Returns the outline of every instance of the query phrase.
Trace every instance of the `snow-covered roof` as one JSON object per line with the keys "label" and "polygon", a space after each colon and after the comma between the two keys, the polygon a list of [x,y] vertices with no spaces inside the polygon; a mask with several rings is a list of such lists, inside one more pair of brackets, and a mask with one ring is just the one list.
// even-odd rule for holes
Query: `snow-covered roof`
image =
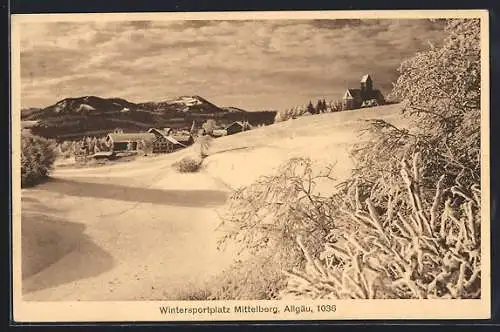
{"label": "snow-covered roof", "polygon": [[176,145],[180,145],[184,147],[185,147],[185,145],[181,143],[171,136],[164,136],[165,138],[166,139],[172,143],[172,144]]}
{"label": "snow-covered roof", "polygon": [[360,82],[363,83],[367,82],[369,78],[370,80],[371,78],[369,74],[364,74],[366,75],[363,75]]}
{"label": "snow-covered roof", "polygon": [[236,121],[232,123],[225,128],[226,129],[227,129],[233,126],[237,125],[243,127],[244,127],[244,123],[240,121]]}
{"label": "snow-covered roof", "polygon": [[108,134],[108,136],[114,142],[120,142],[135,141],[144,140],[149,141],[153,141],[156,137],[154,134],[150,133],[112,133]]}
{"label": "snow-covered roof", "polygon": [[347,89],[345,95],[344,94],[344,99],[349,99],[349,97],[351,97],[355,99],[360,99],[361,97],[361,90],[359,89]]}
{"label": "snow-covered roof", "polygon": [[178,141],[188,141],[189,139],[189,134],[186,138],[186,135],[173,135],[175,136],[170,135],[171,128],[167,128],[163,129],[164,130],[154,128],[150,128],[147,133],[152,133],[153,131],[157,132],[167,140],[174,144],[175,145],[180,145],[184,147],[186,145]]}

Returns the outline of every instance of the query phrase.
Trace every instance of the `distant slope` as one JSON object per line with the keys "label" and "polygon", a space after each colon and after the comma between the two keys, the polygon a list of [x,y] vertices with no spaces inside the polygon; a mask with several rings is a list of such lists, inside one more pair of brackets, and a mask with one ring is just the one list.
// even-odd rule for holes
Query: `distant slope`
{"label": "distant slope", "polygon": [[67,98],[43,109],[32,109],[21,112],[22,121],[39,121],[31,129],[34,134],[50,138],[76,138],[87,135],[103,134],[118,127],[126,131],[136,131],[151,127],[169,127],[183,129],[189,129],[194,121],[198,128],[208,119],[214,119],[222,124],[227,124],[233,121],[247,120],[254,124],[269,124],[274,121],[275,112],[247,112],[239,108],[237,113],[233,109],[221,108],[199,96],[183,96],[158,102],[133,103],[121,98],[103,98],[95,96],[85,96],[73,98]]}
{"label": "distant slope", "polygon": [[257,176],[272,173],[277,167],[288,159],[294,157],[309,157],[320,162],[329,163],[337,163],[334,176],[340,178],[344,177],[349,173],[353,166],[349,156],[349,149],[356,143],[362,142],[368,136],[360,136],[361,130],[365,128],[369,119],[383,119],[401,127],[407,127],[407,120],[400,114],[401,106],[396,104],[370,108],[309,116],[283,122],[220,138],[214,140],[211,149],[211,154],[206,160],[206,169],[212,176],[220,179],[232,187],[250,184]]}
{"label": "distant slope", "polygon": [[21,109],[21,118],[26,118],[33,114],[40,112],[41,108],[32,107],[30,108],[25,108]]}
{"label": "distant slope", "polygon": [[38,125],[38,121],[34,121],[24,120],[26,121],[21,121],[21,128],[24,129],[28,129],[33,127],[37,125]]}
{"label": "distant slope", "polygon": [[111,98],[107,99],[94,96],[83,96],[85,97],[69,98],[63,99],[55,104],[26,115],[21,119],[26,120],[41,120],[64,115],[84,115],[101,114],[119,112],[124,109],[136,110],[138,108],[135,104],[119,98]]}
{"label": "distant slope", "polygon": [[215,113],[224,112],[224,110],[218,107],[218,106],[199,96],[181,96],[179,97],[158,102],[149,102],[136,104],[141,108],[151,111],[158,112],[181,112],[204,113]]}

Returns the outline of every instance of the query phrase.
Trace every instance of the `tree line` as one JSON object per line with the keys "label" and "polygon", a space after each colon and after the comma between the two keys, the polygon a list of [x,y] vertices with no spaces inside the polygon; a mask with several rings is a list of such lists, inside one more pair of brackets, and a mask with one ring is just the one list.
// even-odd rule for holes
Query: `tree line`
{"label": "tree line", "polygon": [[336,100],[327,102],[325,99],[318,99],[314,104],[311,99],[307,105],[302,105],[278,111],[275,118],[275,122],[285,121],[306,115],[313,115],[317,114],[326,113],[336,112],[344,110],[343,104],[341,100]]}
{"label": "tree line", "polygon": [[60,156],[64,158],[68,158],[73,157],[77,155],[92,155],[99,152],[106,151],[110,151],[110,147],[107,142],[105,137],[94,137],[86,136],[79,140],[69,141],[63,141],[56,144],[56,150]]}

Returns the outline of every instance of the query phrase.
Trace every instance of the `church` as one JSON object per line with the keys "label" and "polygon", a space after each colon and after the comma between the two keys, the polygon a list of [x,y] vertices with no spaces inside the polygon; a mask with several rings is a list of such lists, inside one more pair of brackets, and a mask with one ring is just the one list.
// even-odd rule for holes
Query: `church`
{"label": "church", "polygon": [[385,99],[381,92],[377,89],[373,89],[373,82],[369,74],[365,74],[361,79],[360,84],[360,89],[347,89],[343,97],[343,110],[355,109],[360,108],[366,106],[370,106],[381,105],[385,103]]}

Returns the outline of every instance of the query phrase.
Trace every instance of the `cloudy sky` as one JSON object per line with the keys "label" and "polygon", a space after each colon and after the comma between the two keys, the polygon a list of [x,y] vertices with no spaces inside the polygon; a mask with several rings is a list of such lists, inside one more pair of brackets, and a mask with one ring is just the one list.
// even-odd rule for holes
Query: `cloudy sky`
{"label": "cloudy sky", "polygon": [[305,104],[312,98],[338,99],[347,87],[358,87],[360,77],[365,73],[371,73],[375,86],[387,94],[397,76],[396,69],[403,60],[422,50],[429,49],[429,41],[437,45],[443,37],[442,23],[423,20],[320,20],[228,21],[198,21],[81,22],[25,23],[21,26],[21,79],[22,107],[42,107],[50,105],[63,98],[90,95],[105,97],[121,97],[134,102],[157,101],[181,95],[200,95],[220,106],[234,106],[250,110],[267,109],[279,109]]}

